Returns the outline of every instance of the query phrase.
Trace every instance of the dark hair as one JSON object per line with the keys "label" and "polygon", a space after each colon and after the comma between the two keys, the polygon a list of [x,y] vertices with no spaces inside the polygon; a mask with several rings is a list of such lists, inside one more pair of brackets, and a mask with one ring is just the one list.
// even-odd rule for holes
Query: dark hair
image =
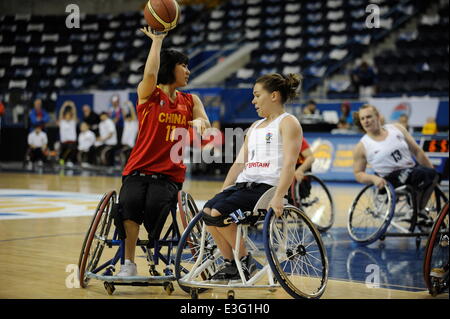
{"label": "dark hair", "polygon": [[189,60],[188,56],[181,52],[174,50],[170,49],[166,49],[161,51],[160,60],[160,67],[158,75],[157,84],[171,84],[175,82],[175,78],[174,71],[177,64],[188,64]]}
{"label": "dark hair", "polygon": [[264,89],[271,93],[276,91],[280,92],[283,104],[294,99],[298,94],[298,88],[301,86],[303,78],[300,74],[290,74],[286,76],[279,74],[275,73],[262,76],[257,79],[256,83],[262,84]]}
{"label": "dark hair", "polygon": [[313,104],[311,105],[317,105],[316,101],[314,100],[309,100],[307,103],[307,105]]}

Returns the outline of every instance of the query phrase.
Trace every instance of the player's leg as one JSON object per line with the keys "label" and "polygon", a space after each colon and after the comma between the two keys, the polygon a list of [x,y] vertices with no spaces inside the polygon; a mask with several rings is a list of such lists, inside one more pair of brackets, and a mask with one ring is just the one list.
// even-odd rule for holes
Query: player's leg
{"label": "player's leg", "polygon": [[140,176],[128,176],[123,179],[123,183],[120,191],[119,200],[119,204],[121,208],[123,222],[126,234],[125,245],[125,262],[117,276],[132,276],[137,274],[136,264],[134,262],[136,246],[139,233],[139,227],[143,221],[143,215],[147,185],[144,178]]}

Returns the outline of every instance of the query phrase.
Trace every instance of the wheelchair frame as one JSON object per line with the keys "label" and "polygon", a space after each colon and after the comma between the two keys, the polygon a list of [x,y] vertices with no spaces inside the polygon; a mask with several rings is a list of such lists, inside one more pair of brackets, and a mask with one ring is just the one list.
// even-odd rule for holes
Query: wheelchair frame
{"label": "wheelchair frame", "polygon": [[[415,199],[416,195],[414,189],[407,185],[400,186],[394,189],[391,183],[388,182],[384,189],[387,195],[388,205],[387,209],[383,214],[383,216],[374,216],[377,218],[383,218],[383,222],[373,234],[363,239],[357,237],[354,232],[352,225],[354,212],[358,202],[365,192],[376,186],[372,185],[367,185],[360,191],[351,204],[348,214],[348,220],[347,227],[350,237],[356,242],[367,245],[379,240],[377,239],[383,240],[387,237],[416,237],[416,245],[418,249],[420,245],[421,237],[427,237],[430,232],[414,232],[416,225],[419,213]],[[406,196],[406,200],[412,202],[407,204],[412,211],[410,217],[411,217],[409,227],[408,229],[398,224],[401,222],[407,222],[408,220],[397,219],[398,215],[397,205],[399,200],[402,196]],[[432,192],[436,198],[436,208],[439,213],[442,207],[448,200],[444,193],[440,189],[437,185]],[[389,232],[393,227],[400,232]],[[375,215],[377,212],[371,212],[370,215]],[[368,213],[367,208],[364,213]],[[377,189],[377,195],[380,193]]]}
{"label": "wheelchair frame", "polygon": [[[286,205],[285,209],[292,209],[299,213],[303,222],[307,224],[318,244],[322,259],[322,269],[321,288],[313,295],[302,294],[295,293],[286,281],[283,275],[279,273],[272,256],[274,251],[271,246],[268,239],[264,240],[264,254],[255,254],[260,252],[256,245],[248,236],[248,224],[241,223],[237,225],[236,240],[236,245],[233,251],[234,259],[241,279],[241,283],[232,283],[222,284],[205,282],[207,276],[212,274],[217,270],[215,266],[215,261],[221,258],[219,249],[212,248],[213,254],[204,259],[206,254],[205,239],[208,234],[205,223],[201,221],[204,212],[198,213],[185,230],[180,240],[175,263],[175,271],[179,286],[186,292],[190,294],[192,299],[197,299],[199,293],[210,288],[225,288],[229,289],[227,294],[229,299],[234,299],[235,294],[234,289],[246,288],[247,289],[268,289],[272,292],[277,288],[283,287],[293,298],[319,298],[324,292],[327,284],[328,276],[328,261],[325,248],[321,240],[320,235],[315,226],[299,208],[291,205]],[[262,267],[248,280],[246,280],[239,257],[240,255],[240,249],[241,237],[245,240],[248,245],[253,256],[267,258],[268,263],[264,265],[258,262]],[[275,191],[274,187],[265,193],[254,207],[253,212],[266,211],[264,225],[264,238],[268,236],[271,220],[274,214],[273,210],[265,211]],[[200,247],[197,249],[187,242],[188,235],[192,237],[191,232],[198,223],[201,223],[200,239]],[[181,265],[181,261],[183,250],[188,246],[194,258],[192,267],[189,271]],[[268,285],[257,284],[267,274]],[[203,282],[194,280],[199,277],[203,278]],[[278,260],[275,261],[279,264]]]}
{"label": "wheelchair frame", "polygon": [[[124,277],[114,276],[115,266],[119,260],[123,265],[125,244],[123,240],[119,239],[119,235],[116,228],[112,237],[108,238],[109,232],[113,222],[113,216],[111,215],[112,205],[116,205],[118,201],[117,194],[114,190],[103,195],[103,196],[97,207],[84,241],[79,260],[79,272],[80,286],[86,288],[90,279],[96,279],[104,282],[104,287],[111,296],[115,290],[115,286],[163,286],[165,291],[170,295],[174,290],[172,281],[176,279],[174,274],[170,267],[174,262],[174,256],[173,249],[177,247],[181,234],[179,226],[177,222],[177,215],[176,204],[170,209],[169,214],[172,218],[172,222],[168,228],[162,231],[162,237],[152,243],[148,240],[138,240],[136,246],[141,248],[143,252],[147,255],[147,260],[149,267],[150,276],[140,276]],[[182,221],[187,218],[185,209],[183,209],[186,197],[191,195],[179,190],[178,197],[178,206]],[[112,258],[104,262],[99,266],[97,265],[100,260],[102,252],[105,247],[111,248],[118,247],[118,249]],[[160,262],[165,263],[164,275],[161,275],[156,269]],[[90,252],[94,239],[98,240],[94,253],[91,256]],[[167,246],[167,253],[165,256],[161,251]],[[97,230],[100,225],[100,234],[97,234]]]}

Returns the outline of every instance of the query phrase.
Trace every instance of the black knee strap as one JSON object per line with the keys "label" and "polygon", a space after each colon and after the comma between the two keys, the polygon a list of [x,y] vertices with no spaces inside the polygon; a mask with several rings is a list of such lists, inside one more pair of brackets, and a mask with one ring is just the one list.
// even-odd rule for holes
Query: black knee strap
{"label": "black knee strap", "polygon": [[119,204],[115,203],[114,203],[111,210],[111,215],[114,221],[114,224],[117,230],[119,239],[123,240],[126,239],[126,233],[125,228],[123,222],[123,217],[121,213],[122,208],[121,208]]}
{"label": "black knee strap", "polygon": [[203,220],[207,226],[224,227],[230,226],[229,225],[233,222],[230,216],[225,216],[223,215],[215,217],[211,216],[208,214],[204,213],[202,217]]}

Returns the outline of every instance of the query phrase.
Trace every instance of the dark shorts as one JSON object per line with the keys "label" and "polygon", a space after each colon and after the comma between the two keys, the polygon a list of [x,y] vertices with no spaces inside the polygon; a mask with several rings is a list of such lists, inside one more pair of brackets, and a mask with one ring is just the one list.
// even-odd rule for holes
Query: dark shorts
{"label": "dark shorts", "polygon": [[420,165],[416,165],[415,167],[404,169],[398,170],[391,173],[384,178],[388,181],[396,188],[403,185],[408,185],[412,186],[415,190],[422,191],[427,190],[430,186],[434,186],[435,183],[439,177],[438,173],[434,169],[426,167]]}
{"label": "dark shorts", "polygon": [[246,183],[242,183],[231,187],[218,194],[210,200],[205,204],[204,208],[215,209],[221,213],[221,214],[226,216],[235,211],[239,209],[243,211],[252,211],[254,207],[262,195],[273,186],[266,184],[258,184],[248,185],[251,187],[247,187]]}
{"label": "dark shorts", "polygon": [[156,179],[149,176],[130,175],[124,177],[119,196],[119,207],[122,220],[131,220],[140,225],[143,223],[148,233],[150,238],[158,239],[165,222],[169,213],[171,208],[176,208],[178,191],[180,190],[182,185],[171,181],[167,178],[162,178]]}

